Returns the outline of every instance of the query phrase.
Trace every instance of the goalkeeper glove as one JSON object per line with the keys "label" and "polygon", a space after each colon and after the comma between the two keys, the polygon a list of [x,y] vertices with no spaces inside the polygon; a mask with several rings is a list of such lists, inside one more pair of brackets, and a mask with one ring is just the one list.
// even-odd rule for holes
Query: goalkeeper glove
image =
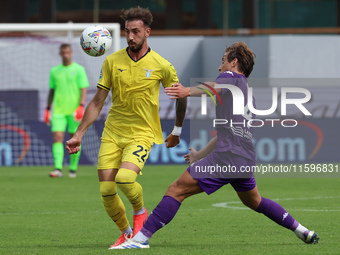
{"label": "goalkeeper glove", "polygon": [[84,114],[84,105],[80,104],[76,110],[75,111],[73,115],[76,122],[77,120],[77,122],[81,121],[82,118]]}
{"label": "goalkeeper glove", "polygon": [[44,119],[47,126],[48,125],[49,127],[50,123],[51,116],[50,111],[50,106],[47,106],[46,110],[45,111],[45,115]]}

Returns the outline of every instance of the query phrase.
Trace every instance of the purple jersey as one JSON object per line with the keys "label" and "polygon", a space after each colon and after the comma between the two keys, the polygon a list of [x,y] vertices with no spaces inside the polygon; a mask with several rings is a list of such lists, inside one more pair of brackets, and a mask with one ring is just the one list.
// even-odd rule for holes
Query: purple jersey
{"label": "purple jersey", "polygon": [[218,76],[215,82],[219,84],[227,84],[237,86],[243,93],[244,97],[245,115],[233,115],[233,96],[229,89],[223,88],[219,95],[223,105],[217,104],[216,109],[216,119],[228,120],[227,124],[220,124],[216,125],[217,135],[217,145],[215,151],[219,152],[228,151],[256,162],[256,155],[252,140],[252,128],[247,125],[248,120],[255,118],[249,111],[247,106],[248,88],[247,80],[245,76],[230,71],[226,71]]}

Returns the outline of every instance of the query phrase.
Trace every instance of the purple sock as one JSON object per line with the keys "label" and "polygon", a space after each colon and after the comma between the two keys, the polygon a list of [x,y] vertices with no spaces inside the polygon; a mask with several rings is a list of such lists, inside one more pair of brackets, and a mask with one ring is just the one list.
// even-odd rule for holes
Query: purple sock
{"label": "purple sock", "polygon": [[164,196],[163,198],[154,210],[153,210],[148,219],[145,223],[141,231],[146,237],[151,238],[152,235],[161,228],[163,227],[171,221],[177,212],[181,204],[180,202],[169,196]]}
{"label": "purple sock", "polygon": [[297,227],[299,224],[281,205],[269,199],[262,197],[262,198],[261,202],[259,206],[256,210],[257,212],[262,213],[269,218],[278,224],[286,228],[294,231]]}

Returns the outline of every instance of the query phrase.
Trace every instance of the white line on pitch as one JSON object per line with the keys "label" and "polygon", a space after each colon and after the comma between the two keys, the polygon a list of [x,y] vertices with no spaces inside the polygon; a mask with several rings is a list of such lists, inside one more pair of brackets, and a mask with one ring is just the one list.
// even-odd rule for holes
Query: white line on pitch
{"label": "white line on pitch", "polygon": [[[233,204],[242,204],[242,202],[240,201],[232,201],[230,202],[225,202],[212,204],[212,206],[217,207],[224,208],[242,210],[246,210],[250,208],[244,206],[243,207],[233,206]],[[322,207],[317,209],[303,208],[287,208],[287,211],[304,211],[323,212],[339,212],[340,210],[340,209],[332,209],[334,208],[333,206],[331,210],[326,207]],[[307,198],[309,197],[301,198],[281,198],[273,199],[271,200],[277,201],[281,201],[300,200],[306,200],[325,199],[329,199],[340,198],[339,196],[329,196],[323,197],[319,196],[317,197],[313,197]],[[335,207],[338,208],[340,207]]]}

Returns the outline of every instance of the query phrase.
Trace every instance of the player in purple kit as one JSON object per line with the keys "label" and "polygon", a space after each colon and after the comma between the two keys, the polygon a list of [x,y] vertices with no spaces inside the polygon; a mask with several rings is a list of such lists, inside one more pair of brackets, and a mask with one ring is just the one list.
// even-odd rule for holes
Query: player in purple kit
{"label": "player in purple kit", "polygon": [[[149,248],[148,241],[155,232],[170,222],[177,212],[183,200],[193,195],[203,192],[211,194],[223,186],[230,183],[243,203],[253,210],[266,216],[280,225],[293,231],[297,237],[306,243],[317,243],[319,239],[318,235],[300,224],[279,204],[260,195],[253,174],[241,175],[240,170],[241,166],[255,166],[256,156],[252,140],[252,129],[242,124],[254,116],[248,115],[233,115],[233,97],[227,88],[217,88],[216,84],[231,84],[241,89],[246,99],[248,90],[247,79],[253,69],[255,55],[244,42],[238,42],[226,48],[219,70],[220,74],[214,82],[208,82],[193,88],[187,88],[178,83],[164,90],[171,99],[176,99],[191,96],[200,96],[208,90],[217,92],[223,104],[216,106],[216,118],[227,120],[229,124],[220,125],[216,126],[217,134],[204,148],[199,151],[192,149],[189,154],[185,155],[186,161],[192,165],[174,182],[170,185],[163,198],[151,214],[141,230],[131,239],[116,247],[118,249]],[[205,166],[233,166],[238,170],[234,173],[211,173],[195,171]],[[244,108],[247,109],[247,102],[245,102]],[[230,125],[231,122],[236,124]]]}

